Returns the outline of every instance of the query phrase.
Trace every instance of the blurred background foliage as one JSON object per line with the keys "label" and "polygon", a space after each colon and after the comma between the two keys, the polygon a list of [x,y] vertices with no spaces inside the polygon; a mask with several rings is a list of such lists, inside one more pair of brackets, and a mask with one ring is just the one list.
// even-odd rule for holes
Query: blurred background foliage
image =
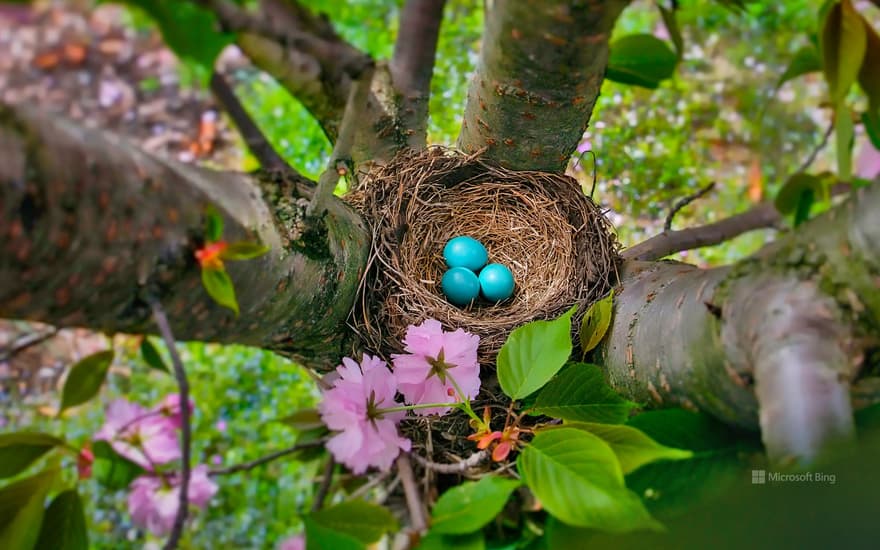
{"label": "blurred background foliage", "polygon": [[[609,209],[623,244],[632,244],[658,231],[672,203],[713,181],[718,183],[713,193],[686,208],[675,220],[675,228],[718,220],[773,196],[786,177],[795,171],[821,140],[831,116],[822,103],[826,91],[819,73],[792,81],[775,93],[776,83],[794,53],[816,29],[816,4],[814,0],[758,1],[739,12],[698,0],[681,0],[679,16],[685,47],[676,75],[653,90],[606,82],[580,150],[592,150],[596,156],[596,200]],[[187,344],[182,347],[196,405],[194,431],[196,460],[215,466],[235,464],[293,444],[298,434],[272,419],[315,405],[316,386],[300,367],[271,354],[237,346]],[[194,528],[186,530],[185,548],[272,548],[276,541],[299,530],[297,511],[307,509],[314,490],[311,481],[321,463],[282,460],[246,473],[222,477],[220,492],[208,509],[196,515]],[[460,126],[469,77],[476,64],[482,24],[481,0],[450,0],[447,4],[433,83],[429,142],[453,145]],[[138,353],[136,339],[116,338],[115,347],[125,351],[101,397],[59,422],[41,414],[37,403],[2,401],[6,428],[26,427],[64,434],[75,443],[85,443],[103,422],[102,405],[120,396],[150,406],[175,389],[173,378],[145,367]],[[282,155],[304,174],[317,178],[331,149],[318,126],[301,105],[269,77],[250,68],[238,68],[233,76],[244,103]],[[306,5],[329,14],[341,35],[378,58],[390,57],[401,1],[390,0],[306,0]],[[131,527],[125,513],[124,492],[110,493],[86,481],[94,547],[118,547],[124,539],[131,548],[144,546],[143,536]],[[685,254],[686,260],[708,265],[738,258],[762,245],[770,232],[755,232],[716,247]],[[647,33],[669,38],[654,3],[638,0],[624,12],[615,34]],[[572,171],[589,191],[594,166],[589,154]],[[143,15],[130,10],[128,24],[144,33],[156,32]],[[197,87],[199,80],[182,64],[180,86]],[[829,148],[814,164],[816,172],[834,161]],[[241,169],[255,169],[256,160],[245,157]]]}

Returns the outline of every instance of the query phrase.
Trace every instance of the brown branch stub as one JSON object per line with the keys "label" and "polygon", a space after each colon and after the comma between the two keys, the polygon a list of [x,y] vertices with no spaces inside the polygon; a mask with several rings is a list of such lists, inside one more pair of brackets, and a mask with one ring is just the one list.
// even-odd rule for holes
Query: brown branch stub
{"label": "brown branch stub", "polygon": [[513,0],[496,0],[488,4],[482,48],[477,70],[470,84],[464,121],[457,145],[467,153],[488,146],[486,156],[512,169],[562,171],[586,128],[601,87],[608,58],[608,41],[614,22],[627,3],[626,0],[572,2],[565,0],[551,0],[539,2],[524,2]]}

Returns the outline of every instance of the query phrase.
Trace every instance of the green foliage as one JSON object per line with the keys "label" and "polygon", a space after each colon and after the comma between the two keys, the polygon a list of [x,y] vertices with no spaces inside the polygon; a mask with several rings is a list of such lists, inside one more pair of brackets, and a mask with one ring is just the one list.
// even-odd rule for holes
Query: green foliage
{"label": "green foliage", "polygon": [[56,469],[49,469],[0,488],[0,548],[9,549],[32,549],[39,535],[44,513],[44,501],[60,472]]}
{"label": "green foliage", "polygon": [[[314,544],[316,548],[336,548],[336,537],[346,537],[360,544],[360,548],[377,541],[386,533],[391,532],[397,529],[397,522],[392,514],[386,508],[360,500],[351,500],[311,514],[306,518],[306,537],[309,549]],[[313,540],[318,536],[318,541]]]}
{"label": "green foliage", "polygon": [[305,518],[304,522],[305,526],[306,550],[365,550],[367,545],[356,538],[343,532],[332,529],[324,526],[310,518]]}
{"label": "green foliage", "polygon": [[579,335],[581,350],[585,354],[595,348],[602,340],[610,327],[613,311],[613,297],[614,293],[612,289],[608,296],[592,304],[582,320]]}
{"label": "green foliage", "polygon": [[222,216],[213,205],[208,205],[205,212],[205,240],[208,242],[214,242],[221,241],[223,237],[224,227],[224,220]]}
{"label": "green foliage", "polygon": [[612,81],[653,89],[658,87],[662,81],[672,77],[678,62],[678,56],[665,42],[649,34],[641,34],[623,37],[611,43],[608,64],[605,77]]}
{"label": "green foliage", "polygon": [[203,286],[212,299],[220,305],[229,308],[237,315],[239,314],[239,308],[235,293],[234,286],[230,277],[225,269],[220,269],[202,268],[201,275]]}
{"label": "green foliage", "polygon": [[0,434],[0,479],[16,476],[41,457],[56,447],[65,446],[65,442],[61,439],[48,434],[35,432],[14,432],[10,433]]}
{"label": "green foliage", "polygon": [[874,148],[880,150],[880,109],[877,112],[867,111],[861,114],[861,121],[869,139]]}
{"label": "green foliage", "polygon": [[624,475],[628,474],[647,464],[662,460],[680,460],[692,458],[693,454],[691,451],[668,447],[658,443],[638,429],[625,425],[613,425],[597,423],[576,422],[563,425],[587,431],[599,437],[609,445],[617,457]]}
{"label": "green foliage", "polygon": [[503,391],[513,399],[520,399],[529,395],[539,389],[559,371],[568,359],[572,351],[571,330],[571,318],[577,308],[574,306],[557,319],[550,321],[533,321],[512,331],[499,353],[497,359],[498,380]]}
{"label": "green foliage", "polygon": [[784,84],[796,78],[810,73],[817,72],[822,70],[822,65],[819,53],[814,45],[810,44],[799,49],[794,55],[790,63],[783,73],[780,77],[776,85],[777,91]]}
{"label": "green foliage", "polygon": [[858,81],[861,88],[869,101],[869,109],[876,114],[880,112],[880,71],[876,68],[880,67],[880,35],[863,17],[862,19],[866,33],[866,45],[865,56],[858,77]]}
{"label": "green foliage", "polygon": [[82,502],[76,489],[69,489],[58,494],[46,509],[35,550],[87,550],[89,546],[89,540]]}
{"label": "green foliage", "polygon": [[637,496],[626,488],[620,464],[612,449],[601,438],[582,430],[564,427],[540,432],[518,456],[517,465],[521,477],[551,515],[571,525],[594,528],[611,532],[623,532],[642,529],[659,530],[663,527],[651,517]]}
{"label": "green foliage", "polygon": [[117,453],[107,441],[101,440],[94,442],[93,449],[94,459],[92,470],[94,478],[109,490],[119,490],[127,488],[131,482],[145,471],[142,467]]}
{"label": "green foliage", "polygon": [[63,385],[59,415],[67,409],[85,403],[97,395],[105,381],[107,373],[114,359],[114,352],[112,349],[95,353],[84,358],[72,366]]}
{"label": "green foliage", "polygon": [[234,261],[254,259],[267,253],[270,249],[263,244],[240,241],[229,244],[228,247],[221,252],[220,257],[225,260],[230,260]]}
{"label": "green foliage", "polygon": [[815,200],[827,200],[828,194],[825,178],[815,175],[798,173],[791,176],[785,183],[776,196],[775,203],[777,210],[784,215],[791,215],[793,219],[793,226],[797,226],[808,218],[809,212]]}
{"label": "green foliage", "polygon": [[431,531],[422,539],[416,548],[419,550],[482,550],[486,548],[486,543],[484,535],[480,532],[478,532],[462,535],[444,535]]}
{"label": "green foliage", "polygon": [[677,20],[675,8],[668,8],[658,1],[656,5],[661,15],[665,27],[674,45],[677,59],[681,61],[684,51],[684,40]]}
{"label": "green foliage", "polygon": [[465,482],[448,490],[438,499],[432,511],[432,518],[431,532],[442,534],[464,534],[476,531],[487,524],[502,511],[511,493],[522,484],[518,480],[508,479],[497,476],[486,476],[475,482]]}
{"label": "green foliage", "polygon": [[170,373],[169,369],[158,350],[156,348],[152,343],[149,338],[145,336],[140,346],[141,355],[145,363],[151,368],[166,373]]}
{"label": "green foliage", "polygon": [[568,366],[548,383],[539,393],[534,405],[535,412],[556,418],[573,421],[616,423],[623,423],[637,405],[623,398],[606,384],[601,368],[595,365],[580,363],[575,363]]}
{"label": "green foliage", "polygon": [[835,106],[841,105],[853,83],[855,83],[864,59],[867,43],[867,34],[863,20],[853,6],[850,0],[842,0],[832,4],[821,24],[820,44],[822,52],[823,68],[828,85],[832,102]]}

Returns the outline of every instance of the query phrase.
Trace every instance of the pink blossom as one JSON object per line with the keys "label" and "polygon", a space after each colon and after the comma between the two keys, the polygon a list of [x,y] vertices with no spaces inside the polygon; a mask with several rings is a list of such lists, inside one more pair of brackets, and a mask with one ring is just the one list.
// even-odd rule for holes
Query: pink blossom
{"label": "pink blossom", "polygon": [[400,437],[397,431],[397,424],[404,416],[405,412],[379,413],[379,409],[396,407],[401,404],[395,401],[397,382],[383,360],[365,354],[360,365],[347,356],[336,370],[339,375],[332,388],[324,393],[323,399],[318,408],[323,421],[329,428],[340,432],[328,441],[327,448],[337,460],[357,474],[365,472],[371,466],[387,471],[401,450],[408,451],[411,446],[410,440]]}
{"label": "pink blossom", "polygon": [[107,440],[117,453],[148,470],[152,471],[155,465],[165,464],[181,457],[176,428],[173,420],[154,411],[150,411],[139,405],[123,399],[117,399],[109,404],[105,412],[106,419],[104,424],[95,436],[95,440]]}
{"label": "pink blossom", "polygon": [[[182,425],[182,421],[180,401],[180,397],[177,393],[168,395],[152,410],[168,418],[173,424],[175,428],[179,429]],[[191,398],[189,401],[189,411],[191,415],[194,408],[194,403]]]}
{"label": "pink blossom", "polygon": [[290,537],[282,541],[279,545],[278,550],[305,550],[306,547],[304,535],[295,535],[297,536]]}
{"label": "pink blossom", "polygon": [[860,177],[871,180],[880,175],[880,150],[876,149],[870,142],[866,142],[862,147],[856,161],[855,173]]}
{"label": "pink blossom", "polygon": [[[172,478],[167,482],[158,476],[145,475],[137,478],[131,484],[127,501],[133,524],[158,536],[166,536],[170,531],[174,522],[179,502],[179,478]],[[199,508],[204,508],[217,491],[218,487],[208,476],[207,466],[198,465],[191,472],[188,494],[189,503]]]}
{"label": "pink blossom", "polygon": [[[394,372],[399,384],[399,388],[407,404],[454,403],[459,399],[453,380],[457,383],[464,395],[464,399],[471,400],[477,396],[481,384],[477,350],[480,337],[459,329],[451,332],[443,331],[440,321],[429,319],[417,326],[409,326],[403,342],[408,353],[393,355]],[[446,414],[451,408],[415,409],[417,415]]]}

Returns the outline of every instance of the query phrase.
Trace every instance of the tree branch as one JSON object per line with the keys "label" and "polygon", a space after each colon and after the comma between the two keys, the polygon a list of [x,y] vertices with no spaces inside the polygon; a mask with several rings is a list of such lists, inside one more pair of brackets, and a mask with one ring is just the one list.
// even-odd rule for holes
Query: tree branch
{"label": "tree branch", "polygon": [[608,57],[608,40],[616,18],[627,4],[626,0],[587,0],[580,2],[565,0],[550,0],[539,2],[525,2],[514,0],[493,0],[485,11],[485,28],[478,67],[470,85],[465,116],[458,142],[460,148],[469,153],[488,146],[486,156],[514,169],[562,171],[585,131],[603,80]]}
{"label": "tree branch", "polygon": [[[368,234],[358,214],[331,196],[322,223],[325,234],[310,234],[304,211],[312,190],[303,180],[275,173],[251,175],[206,170],[151,156],[128,145],[124,140],[80,127],[62,118],[24,107],[0,108],[0,235],[4,236],[0,258],[0,317],[37,320],[58,326],[82,326],[105,332],[153,333],[150,308],[139,294],[142,287],[155,288],[178,339],[239,343],[273,350],[321,370],[333,368],[346,348],[346,323],[367,257]],[[239,317],[218,306],[202,288],[201,273],[193,253],[204,243],[204,217],[209,204],[225,218],[224,240],[260,242],[271,249],[265,256],[244,262],[230,262],[226,267],[233,281],[241,313]]]}
{"label": "tree branch", "polygon": [[296,444],[288,448],[274,452],[254,460],[228,467],[209,471],[209,475],[214,476],[223,475],[227,475],[250,470],[289,455],[303,450],[321,447],[326,443],[326,439],[317,439],[319,440],[310,441]]}
{"label": "tree branch", "polygon": [[418,488],[409,459],[407,454],[402,453],[397,459],[396,463],[399,475],[402,483],[413,530],[417,532],[424,532],[427,528],[427,524],[423,507],[422,501],[418,493]]}
{"label": "tree branch", "polygon": [[312,503],[311,511],[314,512],[319,511],[322,507],[331,487],[336,463],[332,455],[329,455],[325,466],[321,483]]}
{"label": "tree branch", "polygon": [[27,349],[40,344],[53,337],[58,333],[58,329],[50,326],[47,331],[37,331],[25,335],[13,342],[9,343],[9,345],[0,351],[0,362],[6,362]]}
{"label": "tree branch", "polygon": [[212,76],[210,82],[210,88],[217,100],[236,125],[246,144],[251,153],[256,157],[263,169],[285,171],[300,176],[277,152],[253,120],[239,100],[224,76],[216,72]]}
{"label": "tree branch", "polygon": [[150,299],[154,321],[157,326],[171,357],[174,374],[178,386],[181,422],[181,473],[178,506],[171,532],[165,546],[165,550],[174,550],[178,545],[187,518],[189,502],[189,485],[191,474],[191,434],[189,386],[185,369],[177,348],[175,339],[162,306],[156,299]]}
{"label": "tree branch", "polygon": [[717,182],[712,182],[694,193],[681,199],[674,204],[664,223],[664,231],[666,232],[670,231],[674,218],[680,210],[696,200],[704,196],[715,188]]}
{"label": "tree branch", "polygon": [[402,95],[401,116],[401,123],[407,132],[411,132],[407,141],[411,148],[420,149],[425,147],[430,87],[436,55],[437,44],[446,0],[407,0],[403,7],[400,19],[399,29],[390,66],[394,87]]}

